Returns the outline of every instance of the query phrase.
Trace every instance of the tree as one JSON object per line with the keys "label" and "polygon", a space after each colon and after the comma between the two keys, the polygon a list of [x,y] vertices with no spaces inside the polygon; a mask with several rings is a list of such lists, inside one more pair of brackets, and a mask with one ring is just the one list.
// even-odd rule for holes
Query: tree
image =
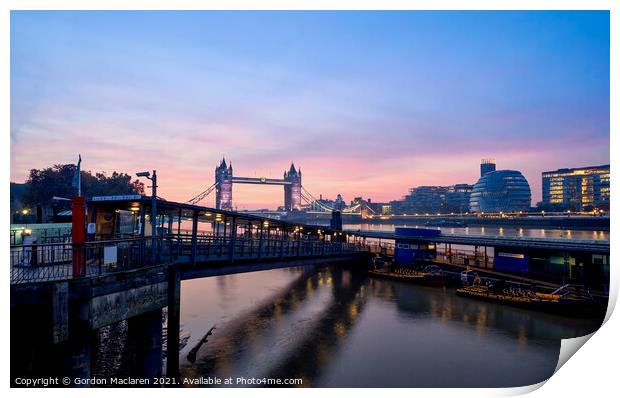
{"label": "tree", "polygon": [[[32,206],[39,204],[50,207],[53,196],[69,198],[77,194],[76,190],[72,185],[73,177],[77,166],[73,164],[58,164],[51,167],[40,169],[32,169],[26,183],[26,188],[21,200],[25,205]],[[114,171],[110,177],[103,173],[98,173],[94,175],[89,171],[81,171],[82,194],[87,197],[103,195],[144,194],[144,184],[136,180],[132,181],[130,175]]]}

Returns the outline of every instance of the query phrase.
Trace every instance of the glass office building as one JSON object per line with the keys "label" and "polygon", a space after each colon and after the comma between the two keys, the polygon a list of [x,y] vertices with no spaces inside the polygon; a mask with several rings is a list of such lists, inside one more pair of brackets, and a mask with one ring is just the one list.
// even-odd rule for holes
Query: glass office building
{"label": "glass office building", "polygon": [[449,187],[441,186],[421,186],[417,187],[411,188],[409,193],[402,201],[395,201],[391,203],[393,211],[397,214],[410,214],[441,213],[444,211],[445,197]]}
{"label": "glass office building", "polygon": [[542,174],[543,207],[552,210],[564,211],[568,210],[575,211],[591,210],[596,209],[609,210],[610,196],[610,165],[604,165],[602,166],[597,166],[578,168],[567,168],[544,172]]}
{"label": "glass office building", "polygon": [[390,207],[394,214],[429,214],[464,213],[469,211],[469,200],[472,189],[472,185],[466,184],[458,184],[450,186],[421,186],[411,188],[409,194],[405,196],[402,200],[390,202]]}
{"label": "glass office building", "polygon": [[467,184],[457,184],[449,187],[445,195],[445,213],[462,213],[469,212],[470,200],[470,196],[473,189],[473,185]]}
{"label": "glass office building", "polygon": [[526,211],[530,210],[531,202],[531,191],[527,181],[521,172],[512,170],[499,170],[484,174],[474,186],[470,196],[470,211],[475,212],[507,212]]}

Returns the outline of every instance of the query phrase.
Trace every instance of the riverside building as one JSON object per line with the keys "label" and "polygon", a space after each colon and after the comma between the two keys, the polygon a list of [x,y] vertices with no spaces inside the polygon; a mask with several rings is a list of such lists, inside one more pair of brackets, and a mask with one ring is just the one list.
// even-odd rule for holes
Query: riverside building
{"label": "riverside building", "polygon": [[565,168],[552,171],[547,171],[542,173],[543,206],[548,209],[562,211],[570,210],[573,211],[587,211],[596,209],[605,210],[609,210],[610,196],[610,165],[604,165],[600,166],[596,166],[577,168]]}

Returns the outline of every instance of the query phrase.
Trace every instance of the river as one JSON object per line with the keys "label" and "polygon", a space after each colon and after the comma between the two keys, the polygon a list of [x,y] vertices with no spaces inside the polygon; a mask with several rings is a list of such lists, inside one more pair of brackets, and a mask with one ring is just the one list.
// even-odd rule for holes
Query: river
{"label": "river", "polygon": [[380,231],[392,232],[397,227],[428,228],[437,229],[441,230],[443,234],[487,235],[492,236],[516,236],[542,238],[559,238],[585,240],[609,240],[610,231],[598,230],[582,230],[560,229],[529,228],[488,226],[486,227],[434,227],[408,222],[406,223],[378,223],[344,224],[342,229],[355,231],[359,230]]}
{"label": "river", "polygon": [[[453,289],[431,288],[372,278],[352,267],[325,266],[316,268],[292,268],[183,281],[181,295],[181,328],[189,343],[181,350],[181,372],[183,377],[254,378],[301,378],[303,387],[507,387],[537,383],[551,376],[556,366],[561,339],[584,335],[597,329],[602,320],[579,320],[481,302],[457,296]],[[194,364],[186,359],[187,354],[213,324],[216,332],[200,350]]]}

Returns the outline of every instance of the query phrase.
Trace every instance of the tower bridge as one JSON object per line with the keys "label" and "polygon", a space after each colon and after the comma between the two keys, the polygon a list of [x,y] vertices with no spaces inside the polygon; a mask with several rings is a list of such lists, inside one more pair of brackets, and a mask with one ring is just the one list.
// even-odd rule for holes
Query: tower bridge
{"label": "tower bridge", "polygon": [[215,180],[216,208],[223,210],[232,210],[233,196],[233,184],[251,184],[274,185],[282,185],[284,188],[284,208],[286,211],[301,210],[301,170],[297,171],[293,163],[292,163],[289,170],[285,171],[282,179],[278,179],[262,177],[258,178],[254,177],[241,177],[233,175],[232,161],[227,165],[225,158],[223,158],[220,164],[215,170]]}
{"label": "tower bridge", "polygon": [[223,158],[215,170],[214,184],[186,202],[195,205],[208,197],[211,193],[215,192],[215,208],[219,210],[233,210],[233,184],[280,185],[284,187],[284,204],[282,208],[285,212],[302,211],[318,214],[330,214],[334,209],[346,214],[357,215],[376,213],[367,203],[356,203],[351,206],[337,209],[322,200],[319,200],[302,186],[302,175],[301,168],[297,169],[293,162],[288,170],[284,171],[282,179],[262,177],[250,177],[234,176],[232,162],[228,162]]}

